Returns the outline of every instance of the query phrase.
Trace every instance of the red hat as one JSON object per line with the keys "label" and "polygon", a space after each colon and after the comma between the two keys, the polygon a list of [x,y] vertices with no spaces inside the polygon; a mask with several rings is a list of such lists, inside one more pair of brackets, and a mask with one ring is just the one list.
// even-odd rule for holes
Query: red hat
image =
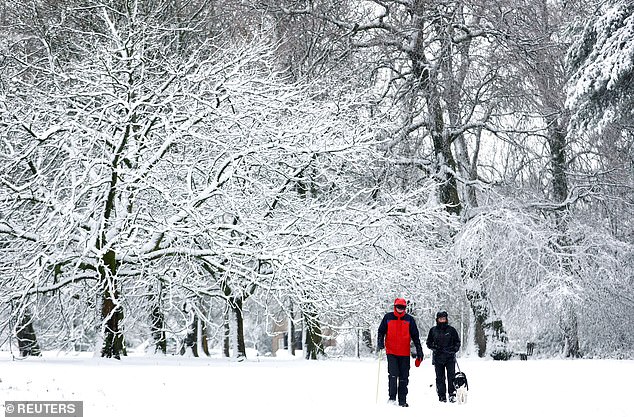
{"label": "red hat", "polygon": [[405,299],[401,298],[396,298],[394,302],[394,305],[397,306],[407,306],[407,303]]}

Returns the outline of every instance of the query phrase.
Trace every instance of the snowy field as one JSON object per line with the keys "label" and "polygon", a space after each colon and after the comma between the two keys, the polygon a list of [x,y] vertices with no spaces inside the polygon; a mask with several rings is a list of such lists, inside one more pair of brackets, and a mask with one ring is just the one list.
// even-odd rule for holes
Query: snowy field
{"label": "snowy field", "polygon": [[387,405],[387,378],[385,361],[380,366],[379,403],[376,402],[378,364],[376,360],[339,359],[308,361],[292,358],[264,358],[233,362],[223,359],[200,359],[176,357],[129,357],[119,361],[88,357],[57,356],[52,354],[26,360],[13,360],[3,351],[0,355],[0,415],[4,415],[4,400],[84,400],[84,416],[248,416],[379,416],[394,415],[482,417],[505,416],[549,417],[554,416],[597,417],[634,417],[631,393],[634,361],[598,360],[539,360],[499,362],[475,359],[460,360],[462,369],[468,375],[470,386],[468,403],[464,405],[439,403],[433,387],[435,373],[427,357],[420,368],[411,367],[409,409]]}

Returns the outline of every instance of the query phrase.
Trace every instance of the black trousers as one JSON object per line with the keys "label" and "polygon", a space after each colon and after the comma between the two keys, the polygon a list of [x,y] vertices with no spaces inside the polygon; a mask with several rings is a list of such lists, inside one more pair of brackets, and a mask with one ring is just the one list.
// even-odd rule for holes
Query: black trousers
{"label": "black trousers", "polygon": [[[436,382],[436,387],[438,395],[440,399],[446,399],[447,391],[450,397],[451,396],[455,395],[454,379],[455,377],[455,362],[449,362],[447,363],[435,364]],[[447,381],[447,385],[445,382],[445,377]]]}
{"label": "black trousers", "polygon": [[407,386],[408,382],[410,366],[410,356],[399,356],[388,354],[387,356],[389,385],[388,383],[389,395],[389,400],[396,400],[398,394],[398,400],[399,404],[405,403],[408,390]]}

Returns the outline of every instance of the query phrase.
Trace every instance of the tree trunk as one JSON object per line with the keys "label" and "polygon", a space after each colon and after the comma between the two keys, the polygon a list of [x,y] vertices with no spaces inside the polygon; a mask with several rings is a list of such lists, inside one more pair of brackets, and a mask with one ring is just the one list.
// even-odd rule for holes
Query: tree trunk
{"label": "tree trunk", "polygon": [[569,302],[564,306],[563,316],[561,320],[562,331],[564,336],[564,342],[563,353],[565,357],[574,358],[581,358],[582,355],[579,344],[578,331],[578,324],[577,315],[573,303]]}
{"label": "tree trunk", "polygon": [[[556,202],[563,203],[568,199],[568,181],[566,172],[567,160],[565,151],[566,145],[566,132],[563,127],[559,125],[558,121],[554,118],[548,118],[547,121],[549,125],[549,144],[551,159],[552,173],[553,177],[552,182],[553,197]],[[567,208],[561,207],[562,212]]]}
{"label": "tree trunk", "polygon": [[306,340],[305,344],[306,348],[306,359],[311,360],[316,360],[319,356],[324,354],[323,340],[322,338],[320,326],[315,313],[309,312],[311,313],[304,313],[304,324],[306,332]]}
{"label": "tree trunk", "polygon": [[230,352],[230,345],[231,347],[230,339],[231,335],[230,324],[230,310],[227,310],[224,316],[223,329],[224,329],[223,340],[223,356],[227,358],[231,357]]}
{"label": "tree trunk", "polygon": [[201,327],[200,338],[200,347],[202,351],[206,356],[210,356],[209,347],[208,337],[207,332],[207,324],[204,320],[200,320]]}
{"label": "tree trunk", "polygon": [[482,289],[481,280],[478,272],[481,264],[477,263],[476,270],[468,273],[462,272],[468,275],[466,283],[466,295],[471,307],[474,317],[474,336],[479,358],[488,355],[497,360],[506,360],[510,358],[511,354],[508,348],[508,339],[502,321],[495,318],[494,312],[486,291]]}
{"label": "tree trunk", "polygon": [[198,353],[198,356],[202,356],[207,350],[204,345],[205,345],[206,340],[204,336],[204,322],[200,317],[196,316],[195,322],[195,326],[194,330],[195,338],[194,344],[196,348],[196,352]]}
{"label": "tree trunk", "polygon": [[233,311],[235,319],[235,324],[236,352],[234,352],[234,355],[237,359],[242,360],[246,358],[246,349],[244,337],[244,328],[243,309],[242,311],[243,304],[243,300],[239,298],[234,298],[231,303],[231,308]]}
{"label": "tree trunk", "polygon": [[362,332],[362,337],[363,343],[368,350],[373,351],[372,334],[371,330],[369,329],[363,329]]}
{"label": "tree trunk", "polygon": [[158,304],[152,308],[150,316],[150,320],[151,324],[150,328],[152,336],[154,340],[155,349],[154,350],[155,353],[160,352],[165,355],[167,352],[167,344],[165,328],[165,322],[164,315],[161,310]]}
{"label": "tree trunk", "polygon": [[164,356],[167,352],[167,341],[165,329],[165,317],[163,312],[161,309],[161,305],[163,285],[163,281],[159,278],[156,288],[151,285],[148,289],[149,299],[148,303],[151,311],[149,316],[150,322],[150,330],[154,343],[154,353],[161,352]]}
{"label": "tree trunk", "polygon": [[467,296],[474,314],[475,322],[475,341],[477,348],[479,357],[485,357],[487,354],[496,360],[507,360],[511,357],[511,353],[508,348],[508,338],[502,320],[495,319],[491,313],[488,299],[485,291],[467,290]]}
{"label": "tree trunk", "polygon": [[439,198],[441,203],[445,205],[448,212],[453,214],[460,215],[462,208],[458,192],[457,183],[455,175],[456,169],[456,165],[451,148],[450,140],[445,131],[445,124],[443,114],[443,110],[439,101],[440,99],[435,91],[428,92],[428,109],[432,123],[432,129],[431,133],[437,165],[435,177],[439,184]]}
{"label": "tree trunk", "polygon": [[289,353],[294,356],[295,356],[295,327],[293,319],[293,315],[292,304],[291,306],[291,310],[289,315],[287,329],[288,327],[288,338],[287,336],[288,347]]}
{"label": "tree trunk", "polygon": [[199,313],[194,309],[193,314],[192,321],[189,327],[188,332],[181,348],[180,354],[183,355],[186,353],[187,349],[191,348],[194,357],[199,357],[203,354],[209,356],[208,342],[207,337],[207,329],[205,321],[199,317]]}
{"label": "tree trunk", "polygon": [[[569,208],[567,203],[568,197],[567,157],[566,152],[567,140],[566,133],[568,124],[566,114],[562,120],[552,117],[546,119],[549,127],[549,136],[548,141],[550,150],[552,175],[552,189],[554,201],[562,205],[554,212],[557,230],[559,234],[557,242],[563,253],[562,268],[565,273],[570,275],[575,274],[570,265],[571,260],[568,255],[570,243],[568,236],[568,214]],[[559,325],[564,339],[563,354],[567,357],[580,358],[581,354],[579,343],[577,315],[573,299],[570,297],[563,301],[561,308],[560,321]]]}
{"label": "tree trunk", "polygon": [[419,0],[414,2],[412,10],[417,16],[416,27],[418,31],[415,44],[409,53],[417,92],[419,87],[424,94],[427,106],[429,124],[428,126],[433,145],[436,162],[435,178],[439,185],[439,201],[445,205],[448,212],[459,215],[461,211],[461,207],[455,175],[456,171],[456,163],[451,148],[452,138],[447,135],[440,92],[438,84],[438,75],[429,63],[425,53],[427,38],[425,31],[427,23],[423,20],[424,10],[428,5]]}
{"label": "tree trunk", "polygon": [[16,329],[16,334],[18,341],[18,345],[20,356],[24,357],[31,356],[41,356],[41,350],[37,341],[36,334],[33,327],[33,323],[31,315],[27,312],[25,312],[22,317],[19,324]]}
{"label": "tree trunk", "polygon": [[484,295],[482,291],[467,289],[466,295],[474,315],[474,319],[475,341],[479,358],[486,356],[487,346],[487,340],[485,332],[485,324],[487,321],[489,315],[488,308],[484,300]]}
{"label": "tree trunk", "polygon": [[[462,125],[467,121],[461,119],[460,111],[465,79],[470,70],[470,60],[471,38],[455,43],[453,19],[457,22],[464,18],[462,7],[458,3],[453,11],[454,15],[448,20],[440,18],[422,21],[430,4],[421,0],[414,0],[413,5],[413,12],[417,19],[416,26],[418,32],[414,46],[409,54],[414,74],[426,101],[428,116],[428,128],[432,141],[436,163],[435,178],[439,185],[439,200],[450,214],[461,215],[464,208],[477,207],[477,193],[471,183],[467,184],[461,200],[456,175],[460,173],[468,180],[476,181],[477,177],[477,162],[479,147],[476,143],[472,162],[470,158],[464,135],[451,135],[452,128]],[[481,357],[487,355],[487,348],[494,344],[493,355],[497,356],[499,351],[507,353],[506,338],[501,321],[496,319],[493,325],[491,302],[486,292],[482,288],[480,260],[476,260],[477,265],[474,271],[462,271],[464,281],[467,287],[466,296],[470,303],[475,319],[474,327],[478,353]],[[426,53],[429,29],[433,31],[439,42],[438,49],[435,53],[438,65],[430,65]],[[456,147],[457,163],[452,148],[455,142]],[[455,59],[457,53],[461,59]],[[442,17],[442,11],[437,14]]]}
{"label": "tree trunk", "polygon": [[102,305],[102,318],[104,321],[104,342],[101,354],[102,357],[120,359],[121,355],[126,355],[123,336],[120,328],[120,324],[123,318],[123,313],[121,307],[114,301],[118,299],[118,292],[112,293],[106,289]]}
{"label": "tree trunk", "polygon": [[102,308],[102,314],[104,337],[103,345],[101,353],[102,357],[120,359],[121,355],[127,355],[124,340],[121,324],[123,317],[123,311],[120,302],[120,296],[118,288],[118,283],[116,279],[116,270],[117,270],[115,253],[110,250],[105,253],[102,259],[104,263],[97,268],[99,272],[103,289]]}
{"label": "tree trunk", "polygon": [[181,355],[184,355],[188,349],[192,349],[192,355],[195,357],[199,357],[198,344],[197,342],[198,338],[198,317],[194,314],[191,322],[188,329],[185,339],[181,348]]}
{"label": "tree trunk", "polygon": [[[232,296],[233,292],[227,280],[223,280],[221,283],[221,288],[226,298],[229,308],[230,314],[233,313],[233,317],[227,320],[233,319],[235,325],[233,337],[233,354],[235,358],[242,360],[246,358],[246,349],[244,337],[243,303],[255,290],[255,286],[252,286],[247,296]],[[225,327],[225,354],[228,356],[230,341],[232,340],[227,336],[231,336],[229,321],[226,323],[229,328]],[[237,219],[234,218],[234,224],[237,224]]]}

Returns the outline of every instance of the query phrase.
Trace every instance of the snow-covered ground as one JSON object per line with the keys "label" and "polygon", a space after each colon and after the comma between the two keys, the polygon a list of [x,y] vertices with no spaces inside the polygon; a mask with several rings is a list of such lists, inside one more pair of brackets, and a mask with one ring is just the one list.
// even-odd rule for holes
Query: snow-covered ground
{"label": "snow-covered ground", "polygon": [[434,373],[430,361],[426,359],[420,368],[412,367],[410,379],[409,409],[387,405],[387,378],[385,361],[381,364],[378,404],[376,400],[378,365],[377,360],[337,359],[310,361],[292,358],[263,358],[237,362],[220,359],[200,359],[177,357],[129,357],[119,361],[88,357],[72,357],[49,354],[41,358],[14,360],[6,353],[0,352],[0,413],[4,413],[4,400],[83,400],[85,417],[108,416],[292,416],[376,416],[397,415],[459,417],[527,416],[534,417],[566,416],[583,417],[634,417],[631,376],[634,372],[634,361],[600,360],[540,360],[497,362],[477,359],[461,359],[460,363],[470,382],[468,403],[464,405],[439,403],[433,387]]}

